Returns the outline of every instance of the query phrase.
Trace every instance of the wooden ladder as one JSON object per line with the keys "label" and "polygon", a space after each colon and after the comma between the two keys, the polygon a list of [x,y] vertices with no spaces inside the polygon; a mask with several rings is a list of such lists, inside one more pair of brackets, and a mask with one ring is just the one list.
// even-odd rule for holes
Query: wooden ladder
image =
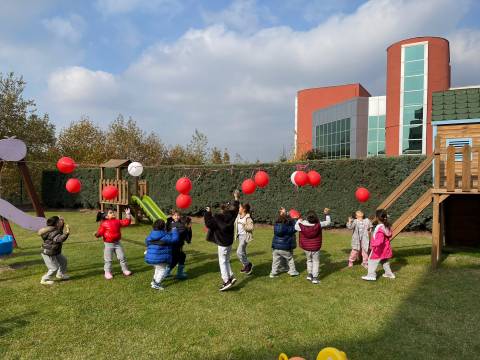
{"label": "wooden ladder", "polygon": [[396,188],[376,209],[387,209],[408,189],[418,178],[424,174],[426,170],[430,167],[434,159],[435,154],[431,154]]}
{"label": "wooden ladder", "polygon": [[416,202],[397,219],[392,226],[392,239],[396,237],[412,220],[416,217],[429,205],[430,205],[433,199],[432,190],[428,189],[420,198],[418,198]]}

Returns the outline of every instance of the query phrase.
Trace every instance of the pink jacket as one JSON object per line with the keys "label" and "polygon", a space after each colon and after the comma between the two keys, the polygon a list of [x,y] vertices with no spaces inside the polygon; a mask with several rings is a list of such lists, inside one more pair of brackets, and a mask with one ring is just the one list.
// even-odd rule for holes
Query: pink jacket
{"label": "pink jacket", "polygon": [[391,246],[390,241],[392,234],[391,230],[386,228],[383,224],[378,224],[373,233],[372,238],[370,242],[371,252],[370,259],[389,259],[393,257],[392,249]]}

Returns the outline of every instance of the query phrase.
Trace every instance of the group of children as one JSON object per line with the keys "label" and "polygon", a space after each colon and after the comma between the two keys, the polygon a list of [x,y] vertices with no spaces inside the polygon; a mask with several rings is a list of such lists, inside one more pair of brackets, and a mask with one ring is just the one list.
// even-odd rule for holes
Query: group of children
{"label": "group of children", "polygon": [[[324,209],[325,221],[320,221],[319,216],[312,210],[308,211],[305,218],[293,219],[285,209],[281,207],[273,229],[271,279],[286,271],[290,276],[298,276],[294,261],[293,252],[296,247],[296,232],[299,232],[299,244],[306,256],[307,278],[313,284],[319,284],[320,250],[322,246],[322,229],[331,225],[331,219],[328,208]],[[213,214],[209,207],[205,208],[204,219],[207,230],[207,240],[217,245],[219,267],[222,280],[220,291],[229,290],[237,281],[231,268],[230,257],[234,241],[238,241],[237,256],[242,265],[241,272],[247,275],[253,274],[253,264],[248,260],[247,247],[253,239],[254,224],[250,212],[250,204],[239,202],[239,191],[234,191],[234,201],[223,204],[219,213]],[[153,229],[146,239],[145,262],[155,267],[151,287],[156,290],[163,290],[162,281],[178,266],[176,275],[177,279],[186,279],[185,266],[186,255],[183,249],[184,243],[190,243],[192,239],[191,219],[182,215],[175,210],[167,221],[159,220],[154,222]],[[376,279],[376,269],[381,263],[385,271],[384,277],[395,279],[388,260],[393,256],[390,241],[392,235],[387,213],[383,210],[378,210],[375,217],[376,226],[372,233],[373,223],[359,210],[347,221],[347,228],[353,231],[352,238],[352,248],[348,261],[349,268],[361,257],[363,266],[368,269],[368,274],[361,279],[372,281]],[[69,227],[58,215],[47,219],[47,226],[38,231],[43,240],[42,256],[49,271],[41,278],[41,283],[47,285],[53,284],[53,275],[62,280],[68,280],[67,269],[67,260],[61,253],[63,243],[69,236]],[[107,280],[113,279],[112,265],[113,255],[117,257],[124,276],[131,276],[121,241],[121,228],[131,225],[130,209],[126,209],[126,218],[122,220],[117,219],[115,211],[99,212],[96,219],[100,224],[95,236],[104,240],[104,275]]]}

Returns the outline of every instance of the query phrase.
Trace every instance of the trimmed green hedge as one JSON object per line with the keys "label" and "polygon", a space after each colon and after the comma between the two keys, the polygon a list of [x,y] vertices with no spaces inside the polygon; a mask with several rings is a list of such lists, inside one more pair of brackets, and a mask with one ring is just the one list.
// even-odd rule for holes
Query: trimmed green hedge
{"label": "trimmed green hedge", "polygon": [[[386,159],[382,157],[357,160],[310,161],[306,163],[286,163],[243,165],[224,165],[190,168],[175,166],[146,169],[142,177],[148,181],[150,195],[165,212],[175,206],[176,191],[175,182],[180,176],[189,176],[193,182],[193,189],[191,193],[193,201],[189,214],[200,215],[205,206],[217,207],[223,202],[230,199],[232,191],[239,187],[244,179],[252,176],[257,169],[264,169],[270,174],[270,184],[264,189],[258,189],[253,195],[243,196],[242,199],[251,203],[256,221],[270,223],[274,221],[279,207],[296,208],[303,212],[313,209],[321,213],[324,207],[331,207],[332,217],[336,225],[344,225],[347,218],[354,210],[361,208],[369,216],[374,214],[375,209],[391,191],[425,159],[421,156],[404,156]],[[42,181],[42,195],[44,204],[49,207],[58,208],[94,208],[98,206],[98,191],[99,169],[78,169],[74,175],[83,183],[82,193],[75,195],[68,194],[63,187],[68,177],[56,171],[44,171]],[[391,215],[394,220],[431,186],[433,174],[429,171],[390,208]],[[297,190],[290,182],[290,174],[296,170],[296,165],[308,165],[307,170],[316,170],[322,175],[322,185],[317,188],[305,187]],[[410,225],[409,229],[431,229],[431,207],[419,215]],[[359,185],[368,188],[371,194],[370,200],[364,204],[358,204],[353,193]]]}

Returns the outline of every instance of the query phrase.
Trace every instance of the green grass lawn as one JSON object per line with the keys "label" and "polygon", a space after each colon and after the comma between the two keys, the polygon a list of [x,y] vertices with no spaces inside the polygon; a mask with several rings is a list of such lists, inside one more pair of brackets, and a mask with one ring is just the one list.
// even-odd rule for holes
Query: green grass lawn
{"label": "green grass lawn", "polygon": [[0,260],[0,359],[105,359],[276,359],[280,352],[314,359],[319,350],[327,346],[343,349],[351,359],[472,359],[480,357],[480,252],[448,252],[439,270],[430,271],[430,240],[428,236],[403,235],[394,240],[393,270],[397,273],[397,280],[380,279],[376,283],[364,282],[359,277],[366,272],[360,266],[350,269],[345,268],[350,244],[349,232],[329,231],[325,233],[321,259],[321,284],[316,286],[306,281],[304,255],[296,249],[296,265],[302,276],[293,279],[286,274],[274,279],[268,277],[271,265],[271,227],[258,228],[248,250],[255,265],[254,275],[247,277],[239,272],[240,264],[235,257],[231,263],[239,281],[235,287],[224,293],[217,291],[220,281],[215,246],[205,241],[203,226],[195,224],[193,244],[186,246],[189,281],[167,280],[165,292],[156,292],[149,287],[153,272],[151,267],[143,262],[144,239],[151,227],[145,225],[126,228],[123,233],[123,243],[134,276],[127,279],[120,275],[118,262],[114,267],[116,275],[112,282],[103,279],[103,243],[91,237],[96,227],[93,213],[65,212],[64,216],[72,229],[72,235],[65,244],[63,253],[68,257],[71,280],[48,287],[40,285],[40,278],[46,269],[40,255],[40,238],[34,234],[15,228],[20,247],[11,257]]}

